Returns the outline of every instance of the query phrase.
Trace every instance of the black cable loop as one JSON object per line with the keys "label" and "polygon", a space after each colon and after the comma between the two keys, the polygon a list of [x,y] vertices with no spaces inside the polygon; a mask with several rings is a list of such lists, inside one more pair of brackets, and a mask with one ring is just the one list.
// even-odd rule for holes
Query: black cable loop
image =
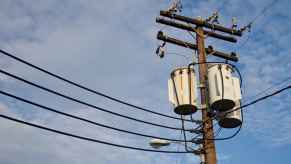
{"label": "black cable loop", "polygon": [[[242,87],[242,77],[240,72],[236,66],[232,64],[225,62],[203,62],[197,63],[193,62],[188,65],[188,67],[189,69],[191,65],[202,64],[211,64],[209,63],[218,64],[225,64],[229,65],[233,68],[235,69],[239,76],[240,80],[240,87]],[[232,135],[228,137],[222,138],[216,138],[210,139],[206,138],[206,140],[226,140],[230,139],[234,137],[240,132],[241,128],[242,125],[241,125],[236,132]],[[218,66],[220,73],[221,80],[222,86],[221,85],[222,89],[222,101],[224,98],[224,85],[223,76],[221,65],[218,65]],[[196,128],[197,129],[202,127],[208,120],[207,120],[201,124],[201,125]],[[193,138],[196,139],[201,139],[203,138],[199,138],[197,137],[201,135],[197,135],[197,136]],[[211,117],[210,119],[212,119]]]}
{"label": "black cable loop", "polygon": [[[183,140],[184,144],[185,151],[189,152],[187,143],[187,139],[185,131],[186,131],[185,128],[184,120],[182,115],[179,117],[181,117],[182,133],[183,133],[184,141]],[[177,91],[177,90],[174,78],[175,73],[174,71],[171,75],[171,79],[173,84],[175,94],[178,107],[180,105],[178,96]],[[190,70],[189,68],[188,71]],[[188,74],[189,76],[189,71]]]}
{"label": "black cable loop", "polygon": [[184,121],[182,119],[183,116],[181,114],[181,119],[182,127],[183,131],[182,129],[184,139],[184,143],[185,151],[189,152],[187,151],[189,151],[188,148],[187,141],[186,143],[187,139],[186,134],[184,129],[185,129]]}

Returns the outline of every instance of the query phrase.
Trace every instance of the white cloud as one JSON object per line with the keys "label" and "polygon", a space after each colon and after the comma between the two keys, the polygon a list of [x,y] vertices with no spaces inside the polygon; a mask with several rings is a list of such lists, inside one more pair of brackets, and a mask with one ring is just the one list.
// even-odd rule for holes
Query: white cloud
{"label": "white cloud", "polygon": [[[168,7],[168,2],[152,0],[142,1],[131,0],[93,1],[84,0],[64,1],[60,2],[56,0],[46,1],[18,1],[2,0],[0,4],[0,42],[2,47],[33,63],[86,85],[90,87],[139,105],[151,107],[156,111],[168,114],[173,113],[167,101],[166,82],[170,72],[180,59],[176,57],[168,57],[158,63],[154,51],[156,44],[155,37],[158,26],[154,23],[160,9]],[[118,150],[104,146],[81,142],[58,136],[41,133],[37,130],[22,127],[5,121],[1,121],[1,127],[7,134],[2,141],[5,149],[0,149],[1,159],[7,163],[18,163],[24,160],[28,164],[36,161],[54,163],[97,163],[112,163],[121,158],[125,161],[135,163],[142,161],[146,163],[160,163],[155,155]],[[276,25],[276,21],[264,27],[274,15],[270,13],[267,17],[262,17],[254,27],[254,33],[249,33],[252,37],[246,47],[240,51],[240,63],[246,66],[242,69],[247,95],[252,95],[274,83],[275,79],[281,79],[291,68],[288,46],[289,35],[281,36],[290,28]],[[259,139],[264,138],[264,142],[271,139],[275,143],[290,144],[290,120],[285,116],[291,113],[281,113],[289,107],[284,104],[276,102],[272,109],[266,110],[268,106],[257,106],[251,109],[246,115],[247,134]],[[1,87],[12,92],[45,104],[49,104],[101,122],[152,134],[163,134],[175,138],[178,133],[171,133],[167,131],[140,125],[121,119],[117,121],[116,117],[107,116],[98,111],[95,115],[86,109],[79,111],[80,107],[56,97],[49,96],[44,93],[20,83],[7,83],[6,77],[0,75]],[[62,83],[24,66],[7,58],[0,58],[0,69],[6,69],[21,76],[66,93],[110,109],[149,121],[153,121],[164,124],[168,121],[171,126],[178,126],[177,122],[164,119],[140,112],[135,112],[126,107],[117,105]],[[21,118],[27,119],[24,115],[33,115],[31,121],[57,127],[61,124],[64,129],[74,132],[81,129],[84,134],[110,140],[114,132],[102,130],[91,131],[90,127],[83,128],[83,124],[57,118],[53,115],[36,112],[31,112],[30,107],[24,106],[27,111],[22,111],[21,105],[12,110]],[[222,23],[229,24],[231,15],[236,15],[241,23],[246,23],[260,10],[265,2],[261,1],[230,1],[221,12]],[[216,1],[203,1],[196,4],[191,12],[185,7],[186,12],[193,16],[201,15],[206,16],[221,3]],[[147,140],[139,141],[135,138],[122,136],[114,140],[119,143],[138,144]],[[274,12],[289,17],[289,13],[280,4]],[[160,157],[163,163],[170,163],[173,157],[165,155]],[[221,45],[225,44],[215,42],[218,49],[232,49]],[[186,161],[197,162],[197,158],[186,156]],[[183,50],[168,45],[169,50],[179,52]],[[176,32],[177,37],[182,37],[180,32]],[[289,98],[284,98],[283,102],[287,102]],[[282,51],[276,51],[282,46]],[[73,146],[71,142],[77,142]],[[260,28],[263,33],[259,32]]]}

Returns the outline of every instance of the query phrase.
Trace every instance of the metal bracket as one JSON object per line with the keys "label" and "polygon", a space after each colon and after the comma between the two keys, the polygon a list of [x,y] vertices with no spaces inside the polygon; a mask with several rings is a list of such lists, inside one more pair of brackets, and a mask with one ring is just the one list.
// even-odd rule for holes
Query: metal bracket
{"label": "metal bracket", "polygon": [[198,134],[203,134],[203,130],[201,129],[196,129],[198,130],[194,129],[190,129],[190,131],[188,132]]}
{"label": "metal bracket", "polygon": [[202,83],[200,83],[199,85],[198,83],[198,88],[206,88],[206,85]]}
{"label": "metal bracket", "polygon": [[202,105],[198,105],[198,109],[201,110],[207,109],[207,105],[205,104],[200,104]]}
{"label": "metal bracket", "polygon": [[192,143],[197,144],[198,145],[203,143],[203,139],[192,139]]}

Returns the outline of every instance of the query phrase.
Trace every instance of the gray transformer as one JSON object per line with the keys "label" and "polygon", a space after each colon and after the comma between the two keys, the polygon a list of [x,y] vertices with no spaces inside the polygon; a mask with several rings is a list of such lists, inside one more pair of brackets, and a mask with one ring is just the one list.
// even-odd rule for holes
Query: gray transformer
{"label": "gray transformer", "polygon": [[233,69],[230,65],[226,64],[212,64],[208,66],[208,80],[209,94],[209,98],[210,104],[212,109],[223,112],[223,111],[227,111],[231,109],[235,106],[235,101],[241,99],[240,88],[239,80],[235,77],[232,76]]}
{"label": "gray transformer", "polygon": [[172,71],[171,76],[168,82],[169,96],[169,100],[174,106],[174,110],[176,114],[183,115],[187,115],[195,113],[197,110],[197,88],[195,72],[193,68],[181,67],[183,68],[178,68]]}
{"label": "gray transformer", "polygon": [[[223,112],[219,112],[218,114],[218,118],[217,119],[220,126],[224,128],[234,128],[239,127],[242,123],[242,110],[238,108],[240,108],[240,101],[236,101],[235,103],[235,107],[232,109],[228,111]],[[234,109],[238,109],[234,111],[232,111]],[[231,110],[232,112],[230,112]],[[228,113],[229,112],[231,113]]]}

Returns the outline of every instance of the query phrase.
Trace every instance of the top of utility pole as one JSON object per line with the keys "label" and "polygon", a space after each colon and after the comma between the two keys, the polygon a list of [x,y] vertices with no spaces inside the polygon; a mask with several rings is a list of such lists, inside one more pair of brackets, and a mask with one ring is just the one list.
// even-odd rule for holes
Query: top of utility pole
{"label": "top of utility pole", "polygon": [[226,33],[233,35],[240,36],[242,36],[242,32],[241,30],[237,30],[228,28],[215,24],[210,23],[204,20],[194,19],[196,18],[191,18],[175,14],[168,11],[160,11],[160,15],[166,17],[177,20],[182,21],[188,23],[194,24],[194,25],[208,28],[212,30],[218,31]]}

